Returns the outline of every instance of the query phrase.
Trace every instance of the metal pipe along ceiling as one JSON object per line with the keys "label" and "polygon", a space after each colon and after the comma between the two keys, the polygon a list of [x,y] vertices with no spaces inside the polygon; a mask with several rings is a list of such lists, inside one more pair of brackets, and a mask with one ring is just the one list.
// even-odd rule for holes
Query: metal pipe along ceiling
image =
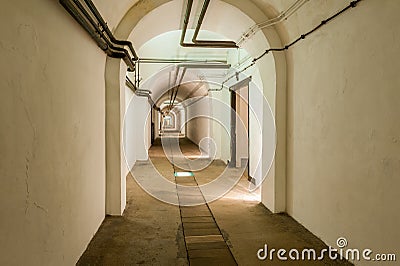
{"label": "metal pipe along ceiling", "polygon": [[138,57],[133,46],[131,42],[126,40],[120,40],[116,39],[109,28],[107,24],[104,20],[96,7],[91,0],[84,0],[87,5],[92,12],[100,23],[102,27],[110,38],[113,43],[120,45],[128,46],[128,47],[131,52],[133,56],[134,61],[138,60]]}
{"label": "metal pipe along ceiling", "polygon": [[193,4],[193,0],[188,0],[183,26],[180,43],[181,47],[192,47],[215,48],[238,48],[235,42],[231,41],[219,41],[201,40],[197,40],[198,35],[205,16],[207,10],[210,2],[210,0],[205,0],[202,8],[194,34],[192,40],[193,43],[185,43],[185,38],[189,21],[190,16]]}
{"label": "metal pipe along ceiling", "polygon": [[169,64],[188,63],[222,63],[226,64],[227,62],[227,60],[210,60],[204,59],[206,60],[192,59],[184,59],[178,58],[174,59],[170,58],[141,58],[137,61],[142,64]]}
{"label": "metal pipe along ceiling", "polygon": [[[78,0],[59,0],[60,3],[79,24],[83,27],[102,50],[109,56],[115,58],[122,58],[128,67],[128,71],[135,71],[135,62],[138,58],[132,44],[128,41],[118,40],[115,38],[95,6],[91,0],[85,0],[86,5],[90,11],[91,15],[86,7]],[[128,46],[133,58],[131,56],[124,46]]]}
{"label": "metal pipe along ceiling", "polygon": [[[90,15],[83,5],[81,4],[79,0],[73,0],[75,4],[92,26],[93,28],[98,29],[97,23],[96,22]],[[104,36],[104,33],[100,31],[98,31],[98,33],[100,36],[107,44],[111,49],[122,53],[129,57],[129,53],[123,48],[115,46],[109,39]]]}
{"label": "metal pipe along ceiling", "polygon": [[137,89],[136,85],[132,82],[128,76],[126,76],[126,86],[127,86],[134,92],[138,91],[137,90]]}
{"label": "metal pipe along ceiling", "polygon": [[[170,99],[169,109],[171,110],[176,100],[177,95],[183,79],[186,73],[187,69],[228,69],[232,66],[229,64],[214,64],[206,63],[200,64],[178,64],[176,70],[175,77],[173,82],[174,86],[172,89],[172,91]],[[180,71],[180,68],[184,68],[183,69],[180,79],[178,83],[176,83],[177,81],[178,75]]]}
{"label": "metal pipe along ceiling", "polygon": [[139,97],[147,97],[150,105],[151,105],[151,107],[159,111],[161,110],[156,106],[155,107],[155,103],[151,97],[152,92],[148,90],[141,89],[137,89],[137,88],[133,82],[132,82],[128,76],[126,76],[126,79],[125,84]]}

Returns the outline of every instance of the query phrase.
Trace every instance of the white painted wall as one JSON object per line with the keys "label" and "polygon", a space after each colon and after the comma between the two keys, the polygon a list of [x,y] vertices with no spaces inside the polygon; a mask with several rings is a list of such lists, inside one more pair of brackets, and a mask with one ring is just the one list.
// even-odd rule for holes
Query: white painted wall
{"label": "white painted wall", "polygon": [[[263,170],[263,164],[268,164],[267,160],[263,161],[262,153],[263,141],[270,144],[265,146],[272,146],[275,140],[274,136],[266,134],[265,133],[263,137],[263,123],[268,124],[273,127],[269,129],[269,133],[275,134],[273,124],[267,122],[273,122],[273,119],[268,120],[268,117],[263,118],[263,108],[266,103],[263,98],[262,87],[257,86],[253,81],[249,85],[249,105],[250,109],[249,116],[249,155],[250,153],[249,170],[250,175],[254,180],[256,185],[259,186],[263,180],[264,176],[262,172]],[[274,153],[273,148],[270,152]],[[269,156],[265,156],[266,159]]]}
{"label": "white painted wall", "polygon": [[[106,215],[116,215],[118,216],[122,214],[126,205],[126,170],[123,149],[123,143],[124,127],[123,129],[125,110],[125,83],[127,67],[120,59],[107,57],[105,74],[106,95],[105,99],[106,105],[106,163]],[[114,79],[116,76],[117,80]]]}
{"label": "white painted wall", "polygon": [[126,165],[126,169],[125,171],[127,175],[131,169],[130,165],[131,166],[135,165],[136,160],[135,138],[136,133],[135,132],[135,121],[134,117],[133,108],[128,108],[131,103],[133,104],[137,97],[135,96],[133,92],[129,87],[125,87],[125,106],[126,112],[124,120],[124,152]]}
{"label": "white painted wall", "polygon": [[151,143],[151,116],[152,108],[150,104],[147,99],[147,107],[145,113],[147,115],[145,125],[145,129],[144,136],[145,140],[144,140],[146,152],[144,155],[145,156],[143,157],[148,159],[148,151],[150,148],[152,144]]}
{"label": "white painted wall", "polygon": [[[348,237],[349,247],[369,248],[377,252],[398,252],[400,235],[399,189],[400,183],[400,126],[399,122],[400,108],[400,77],[398,71],[400,67],[400,29],[398,25],[398,16],[400,9],[400,2],[393,0],[372,0],[361,2],[358,7],[344,14],[289,51],[290,69],[289,76],[288,157],[287,212],[306,227],[329,244],[336,246],[335,241],[340,236]],[[287,23],[289,38],[293,38],[327,16],[332,14],[347,4],[340,1],[314,1],[303,8],[300,13]]]}
{"label": "white painted wall", "polygon": [[178,115],[178,119],[179,121],[177,127],[178,125],[178,131],[179,129],[181,134],[186,134],[186,122],[185,124],[186,116],[185,109],[183,107],[179,109]]}
{"label": "white painted wall", "polygon": [[0,265],[71,265],[75,264],[102,221],[105,213],[105,94],[104,73],[105,55],[62,7],[55,1],[29,1],[17,0],[12,2],[2,1],[0,12],[1,23],[0,50],[0,126]]}
{"label": "white painted wall", "polygon": [[242,160],[248,161],[249,156],[249,144],[248,140],[249,120],[249,110],[248,112],[249,106],[248,98],[249,94],[248,87],[247,85],[241,88],[237,88],[236,93],[236,153],[236,167],[242,167]]}
{"label": "white painted wall", "polygon": [[[216,119],[211,121],[210,129],[211,131],[211,138],[213,139],[216,146],[216,158],[221,160],[226,163],[231,159],[230,150],[230,116],[229,111],[224,110],[223,106],[219,104],[212,104],[211,108],[212,116]],[[224,103],[228,108],[230,105],[230,92],[226,89],[220,91],[210,92],[210,97],[213,99],[212,102],[217,101]],[[212,89],[219,89],[219,86],[211,86]]]}
{"label": "white painted wall", "polygon": [[[186,137],[201,148],[204,152],[209,153],[209,142],[208,138],[210,137],[210,125],[211,121],[209,117],[210,117],[210,102],[208,96],[203,98],[192,98],[195,100],[187,100],[194,102],[185,109],[187,115],[186,132]],[[205,137],[207,141],[202,141]]]}
{"label": "white painted wall", "polygon": [[130,98],[126,100],[126,113],[124,121],[124,151],[126,166],[126,175],[132,168],[137,160],[148,160],[148,150],[151,145],[151,133],[150,124],[151,122],[150,105],[146,97],[139,97],[133,94],[133,93],[130,89],[126,87],[126,95]]}

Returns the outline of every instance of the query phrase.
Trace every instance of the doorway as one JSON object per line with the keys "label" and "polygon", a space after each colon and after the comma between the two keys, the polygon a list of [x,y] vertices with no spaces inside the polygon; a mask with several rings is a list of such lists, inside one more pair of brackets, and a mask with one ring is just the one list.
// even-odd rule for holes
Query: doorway
{"label": "doorway", "polygon": [[249,169],[250,161],[250,153],[249,155],[250,145],[249,108],[249,98],[250,94],[249,85],[251,81],[251,76],[241,81],[230,87],[230,100],[232,112],[231,113],[231,141],[230,145],[231,149],[231,160],[229,164],[230,167],[241,168],[245,168],[245,172],[250,182],[253,182],[254,179],[251,177]]}

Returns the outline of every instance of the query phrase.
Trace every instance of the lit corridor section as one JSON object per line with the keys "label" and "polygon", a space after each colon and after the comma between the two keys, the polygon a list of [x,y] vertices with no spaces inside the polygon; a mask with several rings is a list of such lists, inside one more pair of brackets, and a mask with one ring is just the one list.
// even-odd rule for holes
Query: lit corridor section
{"label": "lit corridor section", "polygon": [[[272,214],[257,200],[259,191],[251,193],[246,189],[248,185],[247,176],[243,175],[235,187],[220,199],[206,204],[201,189],[201,185],[209,182],[220,175],[227,166],[221,161],[213,161],[205,169],[193,172],[193,176],[175,177],[174,173],[189,170],[181,163],[179,168],[168,160],[165,152],[171,152],[174,161],[183,160],[164,141],[164,148],[158,138],[149,151],[150,160],[138,162],[127,179],[127,207],[122,217],[107,217],[76,265],[250,265],[279,265],[283,263],[291,265],[320,265],[325,262],[331,265],[351,265],[343,261],[332,261],[327,257],[322,261],[280,261],[275,258],[262,261],[258,259],[257,252],[267,244],[269,249],[296,249],[313,248],[318,251],[326,248],[325,244],[286,214]],[[154,166],[164,178],[177,184],[176,196],[180,206],[165,203],[149,195],[136,183],[132,175],[145,175],[153,172],[148,170]],[[184,156],[192,158],[201,154],[198,147],[186,139],[179,139],[180,149]],[[178,185],[193,186],[193,194],[182,194]],[[204,203],[197,206],[185,206],[196,197],[203,198]]]}

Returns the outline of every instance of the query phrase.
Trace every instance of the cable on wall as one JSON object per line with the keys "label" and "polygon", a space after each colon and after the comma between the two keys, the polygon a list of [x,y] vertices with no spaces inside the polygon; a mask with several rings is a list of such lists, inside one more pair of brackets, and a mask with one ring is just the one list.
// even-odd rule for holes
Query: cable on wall
{"label": "cable on wall", "polygon": [[276,25],[286,20],[298,11],[303,5],[309,1],[310,0],[298,0],[292,4],[289,8],[284,11],[283,11],[277,16],[276,17],[260,23],[255,24],[246,31],[237,42],[236,42],[238,46],[241,46],[245,41],[249,39],[256,34],[259,30]]}
{"label": "cable on wall", "polygon": [[357,6],[358,3],[362,1],[363,0],[355,0],[351,2],[350,3],[350,4],[335,14],[324,20],[322,20],[320,24],[315,27],[311,30],[302,35],[290,43],[282,47],[278,48],[271,48],[267,49],[264,53],[257,57],[253,59],[251,64],[247,66],[243,69],[237,72],[222,82],[222,86],[221,89],[223,88],[225,83],[226,83],[233,78],[238,77],[238,75],[242,73],[256,64],[256,62],[271,52],[281,52],[287,50],[291,47],[293,46],[300,41],[303,40],[310,35],[319,29],[324,26],[329,22],[348,10]]}

